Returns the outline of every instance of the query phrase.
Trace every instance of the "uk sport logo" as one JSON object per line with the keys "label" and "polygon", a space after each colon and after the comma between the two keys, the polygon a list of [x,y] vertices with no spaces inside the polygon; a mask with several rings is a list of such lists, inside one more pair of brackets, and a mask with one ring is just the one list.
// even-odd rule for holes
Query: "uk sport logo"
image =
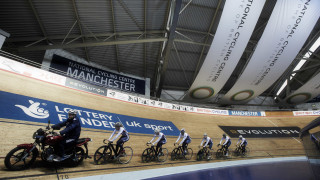
{"label": "uk sport logo", "polygon": [[[49,111],[39,107],[41,105],[39,102],[35,102],[31,100],[29,100],[30,106],[28,107],[26,107],[22,105],[14,105],[17,107],[21,108],[24,112],[26,114],[31,117],[40,119],[44,119],[49,117]],[[41,104],[44,105],[44,106],[47,104]]]}

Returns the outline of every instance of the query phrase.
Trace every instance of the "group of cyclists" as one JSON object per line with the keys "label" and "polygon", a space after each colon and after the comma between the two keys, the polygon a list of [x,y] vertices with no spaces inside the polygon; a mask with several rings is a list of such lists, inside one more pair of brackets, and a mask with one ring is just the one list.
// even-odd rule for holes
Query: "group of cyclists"
{"label": "group of cyclists", "polygon": [[[70,110],[68,113],[68,118],[66,121],[53,126],[53,128],[67,126],[64,130],[60,131],[60,134],[64,136],[64,140],[60,144],[60,156],[53,161],[63,161],[69,157],[64,153],[64,149],[72,144],[77,141],[80,135],[81,129],[79,118],[75,115],[77,114],[75,110]],[[124,149],[123,147],[124,143],[130,139],[128,131],[123,127],[122,123],[119,122],[115,123],[115,129],[111,135],[108,140],[109,142],[113,142],[117,139],[116,145],[116,149],[115,158],[123,153]],[[159,129],[154,129],[154,135],[153,139],[148,142],[149,144],[156,145],[156,155],[161,151],[162,145],[166,144],[167,140],[165,134]],[[178,144],[179,140],[182,138],[179,144],[183,149],[183,153],[187,153],[187,146],[191,143],[191,139],[190,135],[186,132],[184,128],[181,128],[179,136],[174,145]],[[223,145],[221,146],[227,150],[225,156],[228,156],[228,149],[231,144],[231,138],[225,134],[223,134],[218,146]],[[205,132],[199,147],[208,147],[212,151],[213,141]],[[240,134],[237,144],[241,149],[243,154],[248,143],[246,139]]]}

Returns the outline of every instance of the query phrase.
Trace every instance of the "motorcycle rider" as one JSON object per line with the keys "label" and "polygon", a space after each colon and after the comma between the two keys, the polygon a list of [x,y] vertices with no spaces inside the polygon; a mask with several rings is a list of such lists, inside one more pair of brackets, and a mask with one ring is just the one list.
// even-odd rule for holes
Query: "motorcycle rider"
{"label": "motorcycle rider", "polygon": [[62,127],[66,126],[66,128],[60,131],[60,135],[64,137],[64,139],[63,140],[59,142],[58,146],[59,150],[58,155],[60,155],[53,159],[54,161],[59,162],[64,160],[70,157],[70,155],[66,155],[64,150],[75,145],[80,136],[81,131],[81,127],[79,119],[77,116],[77,112],[74,110],[69,110],[68,113],[68,119],[65,121],[52,126],[52,128],[58,130]]}

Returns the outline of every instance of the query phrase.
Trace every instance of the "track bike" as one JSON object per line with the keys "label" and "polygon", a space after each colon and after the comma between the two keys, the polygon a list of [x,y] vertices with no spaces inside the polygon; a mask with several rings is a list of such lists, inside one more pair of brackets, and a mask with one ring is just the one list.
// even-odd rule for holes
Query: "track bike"
{"label": "track bike", "polygon": [[216,154],[216,158],[218,158],[216,159],[225,158],[226,160],[227,156],[225,156],[228,151],[229,158],[231,155],[229,152],[232,150],[230,149],[227,150],[225,145],[218,145],[221,146],[221,148],[217,150]]}
{"label": "track bike", "polygon": [[105,140],[104,138],[103,143],[107,145],[104,145],[102,146],[97,149],[94,155],[94,160],[95,164],[103,164],[116,160],[120,163],[122,164],[126,164],[129,163],[132,158],[133,154],[133,152],[132,148],[128,146],[124,147],[123,151],[118,153],[118,156],[115,156],[116,152],[115,144],[114,144],[111,142],[106,143],[106,138]]}
{"label": "track bike", "polygon": [[[142,162],[148,162],[157,160],[159,162],[165,162],[167,160],[168,156],[168,150],[165,148],[160,148],[158,153],[156,156],[156,147],[152,145],[152,146],[145,149],[142,154],[141,159],[142,157]],[[151,144],[149,143],[145,144],[148,146]]]}
{"label": "track bike", "polygon": [[172,161],[180,159],[184,159],[189,160],[192,158],[193,154],[193,150],[190,148],[188,148],[188,144],[187,143],[186,151],[185,153],[182,146],[179,146],[173,149],[173,151],[171,153],[171,159]]}
{"label": "track bike", "polygon": [[213,158],[213,150],[206,146],[207,147],[204,147],[198,151],[197,155],[197,159],[198,161],[205,160],[212,160]]}
{"label": "track bike", "polygon": [[250,148],[246,146],[245,149],[244,153],[243,151],[242,153],[242,147],[241,146],[237,146],[235,150],[233,152],[233,156],[238,156],[247,157],[250,152]]}

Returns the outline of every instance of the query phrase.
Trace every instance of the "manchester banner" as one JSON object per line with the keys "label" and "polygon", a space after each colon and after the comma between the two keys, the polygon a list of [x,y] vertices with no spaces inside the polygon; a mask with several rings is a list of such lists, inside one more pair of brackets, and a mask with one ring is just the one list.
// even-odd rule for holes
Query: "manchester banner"
{"label": "manchester banner", "polygon": [[317,74],[317,75],[312,78],[306,83],[301,87],[292,93],[292,94],[285,98],[285,101],[289,104],[296,104],[305,102],[310,100],[314,98],[320,94],[320,73]]}
{"label": "manchester banner", "polygon": [[114,73],[100,69],[96,68],[68,59],[54,54],[50,65],[50,71],[55,72],[56,69],[66,73],[69,76],[81,80],[95,84],[99,84],[107,88],[111,88],[118,89],[124,91],[141,94],[145,95],[145,80],[135,78]]}
{"label": "manchester banner", "polygon": [[220,103],[229,104],[243,104],[258,96],[271,86],[285,71],[299,52],[319,18],[320,14],[319,8],[320,4],[320,0],[278,0],[262,36],[246,68],[235,84],[231,89],[220,101]]}
{"label": "manchester banner", "polygon": [[218,93],[227,81],[241,57],[253,31],[261,12],[265,2],[265,0],[245,0],[241,1],[227,0],[224,6],[220,22],[213,40],[212,44],[204,62],[196,78],[184,99],[192,102],[207,101]]}

